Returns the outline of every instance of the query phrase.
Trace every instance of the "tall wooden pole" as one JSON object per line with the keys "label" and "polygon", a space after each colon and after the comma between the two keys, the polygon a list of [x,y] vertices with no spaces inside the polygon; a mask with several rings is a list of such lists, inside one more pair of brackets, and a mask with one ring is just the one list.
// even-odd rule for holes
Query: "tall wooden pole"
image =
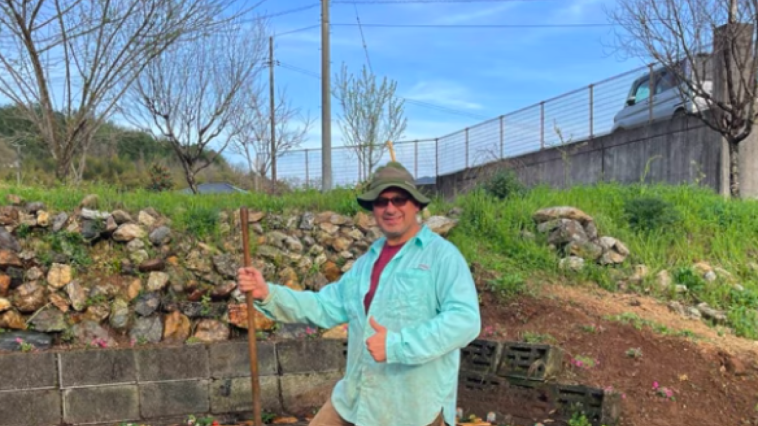
{"label": "tall wooden pole", "polygon": [[[255,309],[251,292],[246,292],[245,294],[247,309],[248,335],[249,351],[251,378],[251,386],[253,402],[254,426],[262,426],[260,395],[260,388],[257,355],[257,335],[255,323]],[[249,242],[249,215],[246,207],[240,208],[240,220],[242,231],[242,236],[244,259],[244,266],[248,268],[251,264],[251,260]]]}
{"label": "tall wooden pole", "polygon": [[275,96],[274,73],[274,52],[273,37],[270,37],[269,49],[270,63],[270,110],[271,144],[270,150],[271,152],[272,188],[274,193],[276,190],[277,173],[276,146],[276,133],[275,128],[276,124],[275,113]]}
{"label": "tall wooden pole", "polygon": [[331,111],[330,54],[329,13],[329,0],[321,0],[322,12],[321,26],[322,62],[321,76],[322,82],[322,186],[322,191],[330,191],[332,187],[331,134]]}

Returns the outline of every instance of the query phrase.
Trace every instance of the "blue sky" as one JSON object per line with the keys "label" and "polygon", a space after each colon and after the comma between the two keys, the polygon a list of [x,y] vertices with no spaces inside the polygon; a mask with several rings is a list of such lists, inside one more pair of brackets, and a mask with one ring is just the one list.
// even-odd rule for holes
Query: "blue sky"
{"label": "blue sky", "polygon": [[[389,3],[369,0],[355,5],[335,1],[331,8],[331,48],[332,76],[343,63],[357,73],[367,60],[358,26],[341,24],[357,24],[356,8],[361,21],[372,68],[377,77],[386,76],[398,82],[398,96],[452,109],[457,113],[450,113],[406,102],[407,130],[404,139],[423,139],[443,136],[483,121],[480,117],[490,118],[505,114],[639,67],[643,63],[631,60],[623,61],[613,55],[607,46],[612,40],[612,27],[460,28],[441,27],[431,28],[374,27],[370,24],[477,25],[530,25],[609,24],[603,7],[613,6],[613,0],[516,0],[454,3],[424,2]],[[320,27],[288,33],[301,28],[320,24],[320,8],[317,0],[268,0],[260,6],[259,13],[273,15],[298,9],[302,10],[273,17],[270,21],[275,38],[275,56],[284,66],[276,69],[276,84],[285,86],[294,103],[317,119],[305,147],[320,148],[320,63]],[[629,78],[618,82],[611,93],[596,92],[596,102],[604,102],[608,105],[603,115],[610,118],[623,104]],[[332,126],[333,146],[342,145],[336,121]],[[556,109],[569,113],[577,102],[567,102],[563,106],[556,104]],[[333,101],[332,119],[337,120],[338,106]],[[585,126],[587,118],[577,119],[577,126]],[[286,67],[310,71],[310,75]]]}

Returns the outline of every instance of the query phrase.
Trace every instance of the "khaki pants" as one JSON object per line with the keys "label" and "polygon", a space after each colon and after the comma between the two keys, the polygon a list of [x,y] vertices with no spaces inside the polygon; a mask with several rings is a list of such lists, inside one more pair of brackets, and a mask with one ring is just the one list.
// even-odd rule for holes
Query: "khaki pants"
{"label": "khaki pants", "polygon": [[[309,424],[309,426],[357,426],[342,419],[333,406],[330,399],[321,407],[317,414]],[[437,419],[427,426],[446,426],[441,412]]]}

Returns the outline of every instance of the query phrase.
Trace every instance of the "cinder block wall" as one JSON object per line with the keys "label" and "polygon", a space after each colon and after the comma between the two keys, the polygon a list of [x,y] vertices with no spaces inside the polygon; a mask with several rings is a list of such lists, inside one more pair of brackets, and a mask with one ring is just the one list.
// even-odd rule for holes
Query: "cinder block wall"
{"label": "cinder block wall", "polygon": [[[155,425],[183,418],[190,414],[219,416],[250,413],[252,402],[248,342],[242,341],[167,347],[118,349],[98,349],[79,351],[0,355],[0,426],[85,425],[113,425],[122,422],[149,422]],[[322,405],[345,369],[345,340],[293,340],[278,342],[257,342],[262,408],[266,412],[302,414]]]}

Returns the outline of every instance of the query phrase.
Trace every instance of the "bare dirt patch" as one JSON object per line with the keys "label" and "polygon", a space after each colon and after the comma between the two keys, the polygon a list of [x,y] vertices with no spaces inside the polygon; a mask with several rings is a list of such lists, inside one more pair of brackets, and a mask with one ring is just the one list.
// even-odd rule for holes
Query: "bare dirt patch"
{"label": "bare dirt patch", "polygon": [[566,383],[576,383],[603,388],[611,387],[623,393],[621,426],[758,425],[758,346],[755,342],[729,335],[719,336],[718,331],[701,322],[683,318],[668,310],[666,305],[649,297],[611,293],[596,288],[553,285],[542,286],[536,296],[526,296],[504,303],[485,290],[481,290],[483,338],[507,340],[537,339],[563,348],[566,352],[564,373],[557,380]]}

